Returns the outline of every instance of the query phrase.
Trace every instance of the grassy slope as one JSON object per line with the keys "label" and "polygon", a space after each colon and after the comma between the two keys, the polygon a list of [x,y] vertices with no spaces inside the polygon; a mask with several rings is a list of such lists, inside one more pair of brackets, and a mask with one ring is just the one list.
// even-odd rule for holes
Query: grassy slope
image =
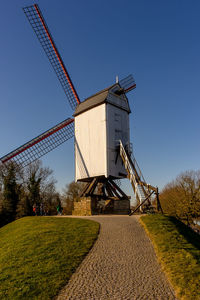
{"label": "grassy slope", "polygon": [[97,237],[99,228],[99,224],[95,222],[87,220],[67,218],[41,217],[25,217],[5,226],[0,229],[0,299],[43,299],[41,300],[49,299],[58,294],[59,290],[64,286],[89,250]]}
{"label": "grassy slope", "polygon": [[182,299],[200,299],[200,236],[195,233],[182,223],[174,218],[160,215],[148,215],[140,218],[155,247],[156,252],[159,258],[163,268],[166,272],[179,297]]}

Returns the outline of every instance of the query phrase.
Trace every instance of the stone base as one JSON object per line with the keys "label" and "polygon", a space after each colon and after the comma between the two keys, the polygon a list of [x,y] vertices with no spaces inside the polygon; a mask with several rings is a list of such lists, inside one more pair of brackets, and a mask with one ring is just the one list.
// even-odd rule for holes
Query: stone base
{"label": "stone base", "polygon": [[82,197],[79,202],[74,202],[74,210],[72,211],[72,215],[81,216],[88,216],[92,215],[92,210],[93,212],[92,206],[92,202],[91,197]]}
{"label": "stone base", "polygon": [[130,213],[130,200],[127,199],[121,200],[108,199],[108,200],[101,199],[100,197],[81,197],[80,201],[78,202],[74,202],[74,210],[72,211],[72,215],[81,216],[88,216],[100,214],[125,214],[125,215]]}

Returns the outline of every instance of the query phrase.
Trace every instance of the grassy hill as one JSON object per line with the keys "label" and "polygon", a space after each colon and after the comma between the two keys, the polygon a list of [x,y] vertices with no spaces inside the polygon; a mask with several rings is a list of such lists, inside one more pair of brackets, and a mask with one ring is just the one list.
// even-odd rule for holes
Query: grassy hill
{"label": "grassy hill", "polygon": [[99,224],[89,220],[67,218],[45,217],[26,217],[11,223],[5,226],[0,229],[0,299],[10,299],[15,300],[20,299],[52,299],[66,283],[90,249],[97,237],[99,229]]}
{"label": "grassy hill", "polygon": [[144,226],[154,245],[156,252],[161,264],[172,284],[179,298],[179,299],[192,300],[200,299],[200,236],[174,217],[169,217],[161,215],[151,215],[147,216],[144,216],[140,219]]}

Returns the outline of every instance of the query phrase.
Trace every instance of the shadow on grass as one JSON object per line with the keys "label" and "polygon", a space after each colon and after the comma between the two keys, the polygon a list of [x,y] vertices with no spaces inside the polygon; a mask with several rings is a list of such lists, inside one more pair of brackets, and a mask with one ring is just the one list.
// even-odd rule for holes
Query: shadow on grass
{"label": "shadow on grass", "polygon": [[200,250],[200,236],[199,234],[195,232],[190,228],[180,221],[174,217],[170,216],[171,217],[168,217],[171,222],[176,226],[176,228],[181,235],[186,239],[188,243],[192,244],[196,249],[196,250]]}

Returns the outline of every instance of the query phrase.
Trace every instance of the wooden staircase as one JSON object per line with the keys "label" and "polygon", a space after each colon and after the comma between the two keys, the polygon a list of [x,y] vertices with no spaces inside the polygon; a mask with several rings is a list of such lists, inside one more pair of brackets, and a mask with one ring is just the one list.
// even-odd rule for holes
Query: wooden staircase
{"label": "wooden staircase", "polygon": [[125,168],[127,172],[127,176],[129,179],[133,188],[134,193],[138,204],[134,211],[131,211],[130,215],[131,215],[139,209],[140,209],[141,212],[145,212],[145,210],[147,210],[151,207],[152,209],[151,201],[151,197],[154,193],[156,195],[157,209],[157,210],[162,212],[162,209],[160,204],[159,197],[158,188],[150,185],[145,182],[144,178],[140,169],[135,159],[135,157],[132,161],[131,156],[125,149],[123,145],[121,139],[119,142],[119,149],[120,155],[124,164]]}

